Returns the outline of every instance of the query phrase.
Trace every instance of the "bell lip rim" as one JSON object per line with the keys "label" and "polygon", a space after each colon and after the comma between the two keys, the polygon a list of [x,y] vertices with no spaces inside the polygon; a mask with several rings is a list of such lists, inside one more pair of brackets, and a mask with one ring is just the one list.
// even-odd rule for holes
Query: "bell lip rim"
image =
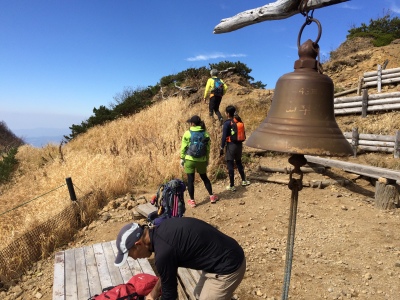
{"label": "bell lip rim", "polygon": [[[337,157],[345,157],[350,156],[354,154],[353,151],[344,153],[334,153],[332,152],[328,154],[324,153],[318,153],[310,151],[311,152],[305,151],[300,152],[287,150],[288,151],[281,150],[269,149],[257,147],[250,146],[246,145],[247,147],[251,147],[251,148],[269,151],[280,153],[303,155],[318,156]],[[326,150],[325,152],[331,152],[327,150]]]}

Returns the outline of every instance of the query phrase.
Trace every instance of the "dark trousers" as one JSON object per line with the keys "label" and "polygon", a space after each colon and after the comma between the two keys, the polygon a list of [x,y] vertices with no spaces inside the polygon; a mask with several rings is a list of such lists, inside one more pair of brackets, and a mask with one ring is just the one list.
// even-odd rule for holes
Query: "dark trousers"
{"label": "dark trousers", "polygon": [[230,182],[230,187],[234,186],[234,165],[236,162],[236,165],[242,181],[246,180],[245,174],[244,171],[244,167],[241,160],[243,145],[242,143],[238,143],[236,144],[230,142],[226,144],[226,152],[225,157],[227,164],[228,171]]}
{"label": "dark trousers", "polygon": [[[188,179],[188,183],[187,187],[190,199],[194,200],[194,187],[195,173],[189,173],[191,174],[187,174]],[[211,182],[210,181],[206,173],[204,174],[199,174],[203,182],[205,187],[209,194],[209,195],[213,195]]]}
{"label": "dark trousers", "polygon": [[214,111],[217,116],[219,120],[223,119],[221,114],[219,110],[220,105],[221,103],[222,97],[220,96],[214,96],[210,98],[209,105],[209,114],[212,118],[214,113]]}

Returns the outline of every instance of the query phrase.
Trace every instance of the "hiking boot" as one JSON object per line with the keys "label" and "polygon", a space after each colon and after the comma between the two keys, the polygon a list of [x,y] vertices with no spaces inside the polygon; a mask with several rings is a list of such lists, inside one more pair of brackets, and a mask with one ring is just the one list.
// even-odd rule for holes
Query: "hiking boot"
{"label": "hiking boot", "polygon": [[193,208],[196,207],[196,203],[195,200],[191,199],[188,200],[188,205]]}
{"label": "hiking boot", "polygon": [[250,181],[245,180],[243,181],[242,182],[242,186],[246,186],[250,185]]}
{"label": "hiking boot", "polygon": [[228,186],[227,185],[226,190],[233,192],[237,191],[236,190],[236,188],[234,186],[230,187],[232,186]]}
{"label": "hiking boot", "polygon": [[210,202],[213,204],[215,204],[219,199],[220,198],[216,195],[211,195],[210,198]]}

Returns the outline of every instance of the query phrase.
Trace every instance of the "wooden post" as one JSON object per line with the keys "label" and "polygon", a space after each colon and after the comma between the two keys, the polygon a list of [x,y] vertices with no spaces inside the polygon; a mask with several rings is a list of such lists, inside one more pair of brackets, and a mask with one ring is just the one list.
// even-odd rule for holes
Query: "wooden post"
{"label": "wooden post", "polygon": [[359,137],[358,128],[356,127],[352,129],[352,141],[351,146],[352,144],[353,154],[355,158],[357,155],[357,148],[359,144]]}
{"label": "wooden post", "polygon": [[66,178],[66,183],[69,191],[70,197],[70,198],[72,201],[76,201],[77,200],[74,188],[71,177],[67,177],[69,178]]}
{"label": "wooden post", "polygon": [[363,84],[363,77],[361,76],[360,75],[357,89],[357,95],[359,95],[360,97],[361,93]]}
{"label": "wooden post", "polygon": [[377,90],[379,94],[381,92],[382,76],[382,69],[381,65],[378,64],[377,80]]}
{"label": "wooden post", "polygon": [[396,208],[396,204],[398,204],[399,198],[399,193],[398,189],[395,185],[391,184],[387,184],[382,180],[378,180],[377,182],[376,180],[375,193],[375,205],[377,208],[387,210]]}
{"label": "wooden post", "polygon": [[368,105],[368,91],[367,89],[363,89],[362,92],[362,116],[364,119],[367,115]]}
{"label": "wooden post", "polygon": [[385,70],[387,65],[389,61],[390,60],[386,59],[383,64],[382,69],[383,70]]}
{"label": "wooden post", "polygon": [[399,158],[400,156],[400,130],[397,130],[396,133],[395,137],[394,154],[394,158]]}

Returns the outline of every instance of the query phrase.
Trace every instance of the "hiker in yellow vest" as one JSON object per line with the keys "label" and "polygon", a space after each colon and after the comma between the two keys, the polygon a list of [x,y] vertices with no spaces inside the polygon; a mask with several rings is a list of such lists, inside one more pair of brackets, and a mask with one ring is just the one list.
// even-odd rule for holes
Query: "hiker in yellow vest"
{"label": "hiker in yellow vest", "polygon": [[[217,116],[222,126],[224,120],[219,110],[222,98],[225,94],[228,88],[228,86],[220,79],[217,76],[219,72],[215,68],[210,71],[211,78],[208,79],[206,85],[204,95],[204,102],[207,103],[207,99],[209,95],[209,113],[210,117],[213,117],[214,111]],[[216,84],[221,83],[221,89],[216,89]]]}

